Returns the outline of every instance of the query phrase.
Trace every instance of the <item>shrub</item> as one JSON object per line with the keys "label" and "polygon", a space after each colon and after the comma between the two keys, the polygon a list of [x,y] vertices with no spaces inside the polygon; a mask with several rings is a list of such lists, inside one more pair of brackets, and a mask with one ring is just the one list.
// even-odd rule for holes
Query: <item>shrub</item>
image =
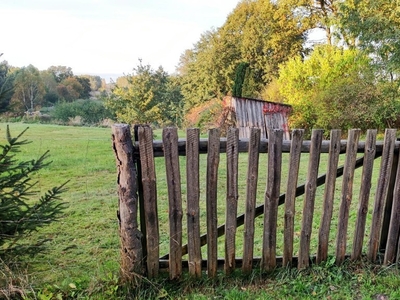
{"label": "shrub", "polygon": [[82,122],[86,124],[95,124],[99,123],[103,120],[111,117],[111,113],[107,109],[101,101],[89,100],[79,100],[69,103],[61,103],[55,106],[54,110],[50,113],[52,117],[65,123],[69,122],[69,120],[73,119],[79,116]]}

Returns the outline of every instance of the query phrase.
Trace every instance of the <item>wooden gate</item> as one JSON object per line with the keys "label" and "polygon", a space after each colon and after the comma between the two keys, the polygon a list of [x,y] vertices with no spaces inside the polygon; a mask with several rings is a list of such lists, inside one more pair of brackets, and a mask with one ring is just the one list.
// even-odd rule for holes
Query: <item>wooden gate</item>
{"label": "wooden gate", "polygon": [[[215,277],[220,266],[227,275],[238,267],[246,274],[256,267],[267,272],[281,265],[302,268],[308,267],[312,262],[319,263],[327,260],[331,254],[339,265],[347,257],[357,261],[365,254],[371,262],[396,263],[399,258],[400,198],[400,178],[398,164],[399,143],[396,143],[396,129],[386,129],[383,141],[376,141],[377,130],[367,130],[365,141],[359,141],[361,133],[358,129],[349,130],[347,140],[341,140],[341,130],[331,130],[329,140],[323,140],[323,130],[313,130],[311,140],[303,140],[304,130],[293,130],[291,140],[283,140],[283,130],[269,130],[267,139],[260,139],[260,130],[252,128],[248,139],[239,139],[238,129],[230,128],[226,138],[220,138],[218,129],[209,130],[208,139],[200,139],[200,129],[187,129],[185,139],[178,139],[177,128],[164,128],[161,141],[153,141],[153,133],[150,127],[136,125],[133,143],[131,138],[129,126],[118,124],[113,127],[113,146],[117,161],[119,193],[119,214],[122,261],[129,262],[122,265],[123,273],[132,276],[138,272],[149,277],[157,276],[160,270],[167,269],[171,279],[178,279],[187,268],[192,276],[199,277],[206,268],[208,277]],[[161,185],[167,186],[168,219],[160,220],[158,190]],[[160,255],[160,222],[168,222],[169,250],[167,255]],[[220,160],[224,155],[226,163],[223,174],[226,179],[225,199],[218,196],[220,169]],[[156,161],[157,157],[164,157],[165,171],[165,183],[156,182]],[[262,195],[262,204],[256,205],[259,195],[260,170],[266,171],[265,191]],[[299,173],[303,168],[300,163],[303,156],[308,156],[306,176],[303,182],[299,182]],[[225,212],[224,224],[218,226],[218,204],[223,201]],[[237,229],[243,225],[243,242],[238,256]],[[206,155],[205,180],[200,180],[202,154]],[[239,153],[246,153],[246,171],[239,167]],[[360,184],[354,185],[354,175],[357,168],[362,168]],[[219,249],[217,239],[224,235],[223,254]],[[358,208],[351,212],[351,204],[355,202],[354,195],[358,195]],[[245,213],[237,215],[239,198],[244,199],[241,209]],[[317,214],[320,228],[313,228],[313,219]],[[296,223],[296,206],[302,202],[302,209],[297,211],[300,218]],[[349,226],[349,215],[354,215],[351,233]],[[310,246],[313,237],[317,246],[314,253]],[[255,246],[261,249],[261,256],[255,257]],[[256,226],[255,220],[262,216],[262,226]],[[315,207],[316,201],[323,209],[316,214]],[[321,154],[326,156],[325,164],[320,166]],[[203,229],[201,220],[204,210],[206,221]],[[338,178],[341,178],[341,188],[336,193]],[[323,193],[317,193],[317,187],[324,185]],[[298,250],[294,250],[294,239],[298,239]],[[266,158],[266,165],[260,165],[260,158]],[[137,222],[137,206],[139,202],[140,218]],[[278,208],[282,204],[284,210],[278,215]],[[255,243],[255,233],[259,229],[260,233]],[[183,164],[179,158],[183,156],[187,157]],[[375,162],[380,156],[379,165],[374,167]],[[202,245],[208,247],[206,252],[201,250]],[[289,165],[282,169],[283,160]],[[302,229],[295,233],[295,225]],[[278,233],[282,235],[283,239],[277,240]],[[277,255],[277,244],[282,251]],[[325,170],[323,175],[318,175],[321,169]],[[371,225],[367,229],[367,218]],[[282,178],[286,178],[285,187]],[[184,163],[185,170],[180,169]],[[343,165],[338,167],[341,160]]]}

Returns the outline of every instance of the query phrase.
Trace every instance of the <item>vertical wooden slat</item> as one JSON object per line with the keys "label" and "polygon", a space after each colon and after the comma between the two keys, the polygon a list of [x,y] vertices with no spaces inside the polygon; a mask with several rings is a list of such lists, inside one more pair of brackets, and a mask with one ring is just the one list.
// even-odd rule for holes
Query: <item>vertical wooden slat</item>
{"label": "vertical wooden slat", "polygon": [[218,260],[217,253],[217,240],[218,236],[217,227],[218,220],[217,219],[217,191],[218,173],[220,150],[220,131],[217,127],[209,131],[208,144],[206,188],[206,204],[207,226],[207,267],[208,277],[215,278],[217,274],[217,264]]}
{"label": "vertical wooden slat", "polygon": [[391,220],[392,209],[393,201],[396,179],[397,169],[399,157],[399,152],[395,152],[393,158],[389,185],[385,203],[385,206],[383,214],[382,227],[380,239],[380,244],[379,249],[385,249],[386,247],[388,237],[388,233]]}
{"label": "vertical wooden slat", "polygon": [[317,184],[318,171],[320,160],[321,145],[322,143],[323,131],[319,129],[313,129],[312,132],[310,154],[305,190],[302,219],[298,264],[298,268],[301,269],[305,268],[309,266],[310,244],[312,229],[313,216]]}
{"label": "vertical wooden slat", "polygon": [[140,277],[136,275],[144,275],[142,248],[141,239],[143,234],[139,231],[137,219],[138,207],[136,168],[133,159],[133,146],[129,126],[124,124],[115,124],[112,128],[112,144],[116,160],[117,169],[118,175],[117,179],[119,204],[118,210],[119,232],[121,244],[120,252],[121,254],[121,275],[123,281],[135,285],[139,284]]}
{"label": "vertical wooden slat", "polygon": [[157,206],[157,199],[156,180],[155,165],[153,151],[153,135],[150,127],[139,127],[138,131],[140,158],[142,169],[142,178],[143,194],[146,229],[146,240],[148,249],[147,254],[147,271],[149,279],[158,275],[159,267],[159,228]]}
{"label": "vertical wooden slat", "polygon": [[[139,203],[139,212],[140,226],[140,230],[142,233],[142,239],[143,257],[147,259],[147,234],[145,217],[144,202],[143,194],[142,171],[141,163],[140,162],[139,147],[134,144],[133,147],[137,147],[136,151],[133,155],[134,162],[137,167],[137,182],[138,186],[137,190]],[[148,126],[146,125],[134,125],[134,129],[133,131],[135,144],[139,140],[138,133],[139,128],[143,126]]]}
{"label": "vertical wooden slat", "polygon": [[252,128],[250,131],[248,162],[247,183],[246,190],[246,208],[244,224],[244,238],[243,261],[242,269],[243,273],[248,274],[251,272],[253,259],[254,247],[254,233],[255,227],[254,223],[255,219],[256,195],[257,193],[258,173],[259,157],[260,135],[260,128]]}
{"label": "vertical wooden slat", "polygon": [[199,200],[200,196],[199,175],[199,143],[200,129],[187,129],[186,159],[187,189],[187,220],[188,242],[189,270],[190,275],[197,278],[201,277],[201,267],[202,259],[201,254],[200,231],[200,217]]}
{"label": "vertical wooden slat", "polygon": [[282,154],[283,132],[282,130],[271,129],[267,132],[269,137],[268,144],[268,174],[267,185],[265,194],[264,215],[263,247],[262,254],[261,268],[265,271],[273,270],[276,266],[276,242],[277,220],[277,216],[280,188],[281,176]]}
{"label": "vertical wooden slat", "polygon": [[284,239],[283,262],[283,266],[287,266],[292,264],[293,252],[294,227],[295,207],[296,190],[297,186],[302,143],[304,134],[304,130],[296,129],[292,131],[292,136],[290,152],[290,158],[288,175],[287,188],[285,200],[284,228]]}
{"label": "vertical wooden slat", "polygon": [[[397,245],[399,237],[400,221],[400,168],[397,164],[396,173],[397,173],[395,183],[392,201],[392,208],[390,221],[388,230],[386,247],[385,251],[384,262],[385,265],[392,264],[396,262],[397,249]],[[396,160],[399,163],[400,160]]]}
{"label": "vertical wooden slat", "polygon": [[341,131],[339,130],[331,130],[330,135],[329,155],[328,162],[327,171],[327,175],[325,183],[324,198],[321,220],[318,237],[318,247],[316,259],[316,262],[319,263],[326,260],[328,255],[328,249],[329,237],[331,222],[333,211],[333,206],[335,190],[336,178],[339,157],[340,153]]}
{"label": "vertical wooden slat", "polygon": [[169,204],[169,217],[170,239],[169,270],[170,279],[176,279],[180,277],[182,272],[182,213],[181,185],[180,172],[178,150],[178,136],[176,128],[164,128],[162,135],[164,151],[168,192]]}
{"label": "vertical wooden slat", "polygon": [[352,200],[353,192],[353,185],[354,179],[355,165],[357,154],[358,143],[361,131],[358,129],[353,129],[349,131],[347,145],[346,154],[346,158],[344,166],[344,171],[343,175],[342,188],[341,201],[339,211],[338,229],[337,233],[336,246],[336,263],[339,264],[343,263],[345,256],[346,252],[347,238],[347,233],[349,213],[350,205]]}
{"label": "vertical wooden slat", "polygon": [[224,270],[226,274],[230,274],[235,268],[235,247],[236,225],[238,194],[238,153],[239,131],[235,128],[229,128],[227,134],[227,146],[226,150],[227,164],[227,185],[226,208],[225,237],[225,261]]}
{"label": "vertical wooden slat", "polygon": [[361,183],[360,190],[356,224],[353,241],[353,247],[351,257],[352,260],[356,260],[361,257],[364,238],[365,232],[366,220],[371,187],[371,179],[372,177],[374,160],[376,152],[376,140],[377,130],[368,130],[367,133],[364,152],[364,159]]}
{"label": "vertical wooden slat", "polygon": [[382,221],[384,206],[384,202],[387,196],[390,178],[391,177],[387,175],[390,174],[391,170],[394,153],[394,148],[396,136],[396,129],[386,129],[385,133],[383,151],[381,161],[380,173],[379,175],[377,189],[375,197],[374,208],[372,217],[371,230],[367,256],[370,261],[374,262],[376,258],[378,251],[379,246]]}

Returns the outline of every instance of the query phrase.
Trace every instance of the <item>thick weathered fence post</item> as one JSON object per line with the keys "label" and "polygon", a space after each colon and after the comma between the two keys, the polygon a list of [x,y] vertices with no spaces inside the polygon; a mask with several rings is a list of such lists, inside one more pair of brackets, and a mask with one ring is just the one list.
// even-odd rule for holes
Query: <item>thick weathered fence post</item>
{"label": "thick weathered fence post", "polygon": [[121,246],[121,272],[122,280],[136,286],[144,272],[143,263],[143,256],[141,240],[143,234],[138,230],[137,214],[138,210],[137,179],[137,172],[135,164],[133,160],[133,145],[129,126],[125,124],[115,124],[112,128],[112,144],[116,159],[117,172],[118,172],[117,178],[119,202],[118,214],[119,224],[119,231]]}

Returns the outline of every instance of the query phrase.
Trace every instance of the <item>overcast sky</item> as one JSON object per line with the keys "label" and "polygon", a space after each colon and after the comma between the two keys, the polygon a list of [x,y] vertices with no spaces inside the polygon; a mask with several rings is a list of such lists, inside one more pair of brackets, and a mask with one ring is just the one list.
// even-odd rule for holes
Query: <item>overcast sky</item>
{"label": "overcast sky", "polygon": [[140,57],[145,64],[150,64],[154,69],[161,65],[169,74],[173,73],[182,53],[199,40],[201,33],[212,28],[220,27],[240,0],[1,0],[0,17],[1,39],[0,46],[1,60],[7,60],[11,66],[22,67],[31,64],[43,71],[53,65],[70,66],[75,74],[93,74],[105,77],[113,77],[132,72]]}

